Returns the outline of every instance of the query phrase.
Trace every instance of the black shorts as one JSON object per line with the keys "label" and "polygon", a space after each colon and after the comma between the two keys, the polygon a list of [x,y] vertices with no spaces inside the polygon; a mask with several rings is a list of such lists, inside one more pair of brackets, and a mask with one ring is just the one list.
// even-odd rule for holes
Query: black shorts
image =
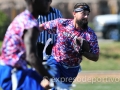
{"label": "black shorts", "polygon": [[[37,53],[40,58],[43,59],[43,51],[45,44],[39,43],[37,43]],[[49,44],[47,48],[46,49],[46,53],[47,55],[51,55],[53,44]]]}

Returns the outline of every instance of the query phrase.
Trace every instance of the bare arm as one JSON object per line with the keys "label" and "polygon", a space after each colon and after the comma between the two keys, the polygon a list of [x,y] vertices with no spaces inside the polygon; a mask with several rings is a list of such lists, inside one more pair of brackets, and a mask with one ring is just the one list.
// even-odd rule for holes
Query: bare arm
{"label": "bare arm", "polygon": [[48,78],[51,78],[51,76],[47,71],[42,64],[42,60],[41,59],[37,57],[36,52],[36,41],[38,37],[39,33],[38,29],[38,28],[36,27],[32,28],[28,30],[27,29],[24,35],[24,39],[23,37],[26,49],[26,59],[30,65],[34,67],[38,73],[42,75],[43,76],[48,76]]}
{"label": "bare arm", "polygon": [[88,60],[89,59],[93,61],[98,61],[99,57],[99,54],[95,54],[88,52],[84,52],[82,53],[84,57],[85,56]]}

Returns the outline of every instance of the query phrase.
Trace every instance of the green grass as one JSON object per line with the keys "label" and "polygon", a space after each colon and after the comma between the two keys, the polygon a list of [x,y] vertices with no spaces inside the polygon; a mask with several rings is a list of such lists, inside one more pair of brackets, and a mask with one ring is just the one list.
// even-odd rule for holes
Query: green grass
{"label": "green grass", "polygon": [[83,58],[83,60],[81,64],[83,70],[120,70],[120,42],[99,42],[100,52],[99,60],[96,62],[94,62],[85,58]]}
{"label": "green grass", "polygon": [[[81,64],[83,71],[88,70],[88,71],[93,70],[107,70],[105,71],[110,70],[120,70],[120,42],[99,42],[100,50],[100,56],[98,61],[96,62],[91,61],[85,58],[83,58],[83,60]],[[120,79],[119,77],[119,82],[117,83],[113,82],[105,83],[100,82],[102,83],[77,83],[75,88],[72,89],[75,90],[120,90]]]}
{"label": "green grass", "polygon": [[0,46],[1,48],[2,43],[0,40]]}
{"label": "green grass", "polygon": [[97,83],[91,84],[93,83],[81,84],[77,83],[75,88],[72,89],[75,90],[119,90],[120,89],[120,85],[119,87],[120,83]]}

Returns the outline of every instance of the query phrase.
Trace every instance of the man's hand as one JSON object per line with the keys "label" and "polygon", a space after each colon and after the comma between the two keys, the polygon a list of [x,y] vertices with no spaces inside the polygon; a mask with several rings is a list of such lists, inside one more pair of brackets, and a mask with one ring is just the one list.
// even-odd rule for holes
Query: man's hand
{"label": "man's hand", "polygon": [[80,52],[89,52],[90,48],[89,42],[82,38],[83,37],[78,37],[76,40],[76,44],[81,46],[81,48]]}
{"label": "man's hand", "polygon": [[49,85],[50,83],[47,79],[43,79],[40,84],[45,90],[47,90],[51,88]]}
{"label": "man's hand", "polygon": [[39,30],[41,33],[44,29],[43,25],[41,23],[39,26]]}

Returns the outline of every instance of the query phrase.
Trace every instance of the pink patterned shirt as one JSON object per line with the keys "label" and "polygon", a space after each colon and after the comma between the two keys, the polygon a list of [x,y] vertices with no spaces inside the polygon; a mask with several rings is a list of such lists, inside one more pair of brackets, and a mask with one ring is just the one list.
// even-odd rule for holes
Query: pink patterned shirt
{"label": "pink patterned shirt", "polygon": [[0,63],[3,64],[12,66],[17,67],[27,68],[26,67],[25,52],[25,46],[22,38],[24,31],[24,29],[28,29],[33,27],[34,26],[38,26],[38,22],[37,21],[28,10],[25,10],[25,11],[18,15],[16,17],[13,21],[8,28],[6,33],[4,39],[2,47],[2,53],[0,57]]}
{"label": "pink patterned shirt", "polygon": [[87,40],[90,44],[91,49],[90,52],[92,53],[99,54],[99,48],[96,34],[94,32],[91,28],[87,27],[89,28],[86,30],[81,30],[75,29],[74,25],[73,24],[73,20],[71,19],[67,19],[59,18],[54,20],[53,20],[42,24],[45,30],[46,30],[50,33],[57,33],[57,40],[52,50],[52,54],[53,56],[57,61],[58,62],[65,64],[63,65],[71,66],[75,66],[79,65],[82,60],[82,54],[81,56],[78,52],[80,48],[80,47],[75,44],[74,41],[76,40],[74,40],[75,38],[80,36],[81,37]]}

